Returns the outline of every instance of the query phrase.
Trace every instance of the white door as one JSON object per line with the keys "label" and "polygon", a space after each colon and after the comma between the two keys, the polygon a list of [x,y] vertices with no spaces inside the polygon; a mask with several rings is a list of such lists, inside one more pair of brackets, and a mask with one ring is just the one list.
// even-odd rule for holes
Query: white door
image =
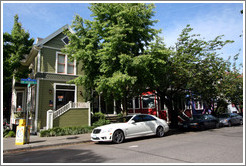
{"label": "white door", "polygon": [[142,117],[138,115],[133,118],[134,122],[133,123],[129,123],[127,128],[126,131],[126,136],[129,137],[135,137],[139,136],[144,135],[145,132],[146,134],[146,130],[145,123],[142,118]]}
{"label": "white door", "polygon": [[155,133],[156,132],[156,128],[157,124],[156,123],[156,119],[149,115],[143,115],[143,119],[145,124],[146,129],[146,133],[150,134],[151,133]]}

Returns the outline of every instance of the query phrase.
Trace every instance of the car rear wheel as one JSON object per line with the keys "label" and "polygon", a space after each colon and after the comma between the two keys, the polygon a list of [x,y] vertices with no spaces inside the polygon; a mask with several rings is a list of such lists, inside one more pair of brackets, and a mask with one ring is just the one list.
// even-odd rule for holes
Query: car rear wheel
{"label": "car rear wheel", "polygon": [[118,144],[123,142],[124,140],[124,133],[120,130],[116,130],[113,134],[113,135],[112,139],[113,143],[117,143]]}
{"label": "car rear wheel", "polygon": [[161,126],[159,126],[156,130],[156,135],[159,137],[163,137],[165,135],[164,128]]}

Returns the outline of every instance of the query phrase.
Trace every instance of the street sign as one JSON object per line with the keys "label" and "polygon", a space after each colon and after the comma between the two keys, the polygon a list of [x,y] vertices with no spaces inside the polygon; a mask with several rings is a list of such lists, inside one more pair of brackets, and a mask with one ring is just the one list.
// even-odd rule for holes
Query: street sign
{"label": "street sign", "polygon": [[26,79],[21,79],[21,84],[37,84],[37,80],[35,79],[28,78]]}

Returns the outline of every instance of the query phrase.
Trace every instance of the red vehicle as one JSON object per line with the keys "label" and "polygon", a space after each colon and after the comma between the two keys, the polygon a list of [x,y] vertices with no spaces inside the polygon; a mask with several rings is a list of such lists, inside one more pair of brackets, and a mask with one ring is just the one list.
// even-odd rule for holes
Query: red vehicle
{"label": "red vehicle", "polygon": [[131,114],[139,114],[137,113],[144,114],[149,114],[154,115],[169,122],[168,110],[165,107],[163,103],[163,107],[161,106],[160,99],[154,92],[149,91],[141,94],[139,97],[133,98],[133,100],[128,102],[128,113]]}

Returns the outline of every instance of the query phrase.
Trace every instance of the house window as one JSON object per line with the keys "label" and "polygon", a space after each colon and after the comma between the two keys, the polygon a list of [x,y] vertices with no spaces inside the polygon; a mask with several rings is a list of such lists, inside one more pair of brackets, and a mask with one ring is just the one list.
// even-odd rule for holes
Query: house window
{"label": "house window", "polygon": [[58,55],[58,73],[65,73],[65,65],[66,67],[65,60],[65,55],[59,54]]}
{"label": "house window", "polygon": [[135,102],[135,109],[139,109],[140,108],[139,99],[138,97],[133,98],[135,99],[128,100],[127,105],[128,103],[128,108],[131,109],[133,109],[133,102]]}
{"label": "house window", "polygon": [[75,61],[73,62],[69,61],[69,58],[67,57],[68,56],[60,53],[57,53],[57,64],[56,73],[65,74],[75,75],[75,71],[76,67],[75,65]]}
{"label": "house window", "polygon": [[75,62],[69,62],[68,60],[67,66],[68,68],[67,73],[70,74],[74,74],[74,68],[75,70],[74,63]]}
{"label": "house window", "polygon": [[70,41],[68,37],[66,35],[65,37],[61,39],[64,43],[65,44],[67,45],[69,42]]}

